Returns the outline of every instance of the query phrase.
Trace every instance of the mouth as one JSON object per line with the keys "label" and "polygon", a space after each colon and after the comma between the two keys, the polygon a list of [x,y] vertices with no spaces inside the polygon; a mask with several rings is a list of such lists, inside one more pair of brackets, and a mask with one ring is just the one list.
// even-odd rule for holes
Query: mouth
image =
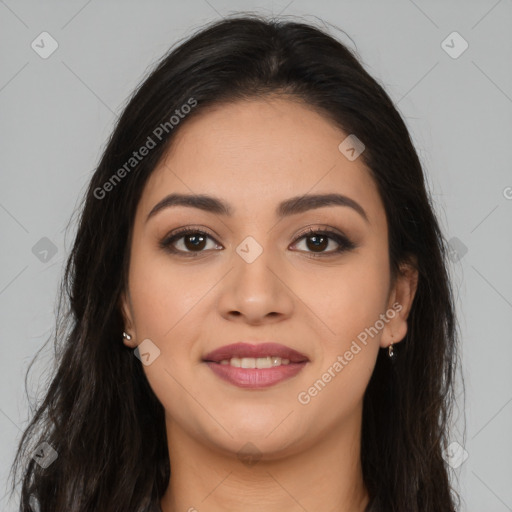
{"label": "mouth", "polygon": [[206,355],[203,360],[218,377],[238,387],[255,389],[269,387],[296,375],[305,367],[309,360],[304,354],[283,345],[275,343],[266,343],[255,345],[244,343],[236,343],[231,345],[227,345],[213,351]]}

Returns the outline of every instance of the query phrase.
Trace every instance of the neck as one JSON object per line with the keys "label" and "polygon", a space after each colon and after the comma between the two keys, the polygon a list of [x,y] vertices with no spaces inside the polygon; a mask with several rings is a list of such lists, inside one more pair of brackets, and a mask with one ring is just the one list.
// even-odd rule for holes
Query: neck
{"label": "neck", "polygon": [[236,452],[220,451],[214,447],[208,447],[179,427],[175,422],[167,420],[167,433],[169,445],[171,476],[168,488],[161,502],[162,512],[197,512],[203,510],[210,512],[224,512],[228,510],[243,510],[247,512],[283,512],[300,512],[318,510],[329,512],[364,512],[369,500],[363,481],[360,452],[361,413],[357,417],[327,433],[306,448],[294,452],[290,450],[286,456],[272,457],[268,454],[261,454],[261,458],[250,463],[241,461]]}

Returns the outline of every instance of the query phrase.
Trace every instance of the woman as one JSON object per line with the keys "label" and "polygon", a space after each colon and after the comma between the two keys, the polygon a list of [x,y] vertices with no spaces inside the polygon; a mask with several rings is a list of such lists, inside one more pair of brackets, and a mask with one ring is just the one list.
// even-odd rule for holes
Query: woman
{"label": "woman", "polygon": [[447,512],[455,509],[444,459],[457,358],[456,320],[446,265],[446,244],[430,204],[420,163],[404,123],[387,94],[345,46],[315,26],[238,15],[208,26],[168,53],[137,90],[119,120],[87,191],[75,242],[66,269],[62,300],[69,300],[70,311],[55,333],[60,355],[55,376],[20,443],[14,467],[22,465],[21,510],[62,511],[246,511]]}

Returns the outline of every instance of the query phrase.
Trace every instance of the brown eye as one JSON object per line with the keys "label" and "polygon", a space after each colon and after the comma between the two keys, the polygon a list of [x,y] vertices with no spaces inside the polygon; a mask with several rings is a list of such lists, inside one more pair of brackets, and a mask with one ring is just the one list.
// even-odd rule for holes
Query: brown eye
{"label": "brown eye", "polygon": [[190,234],[182,237],[185,241],[184,244],[187,249],[192,251],[205,249],[206,241],[206,236],[199,234]]}
{"label": "brown eye", "polygon": [[307,247],[313,251],[322,251],[328,246],[329,242],[329,237],[322,235],[313,235],[306,237],[306,243]]}
{"label": "brown eye", "polygon": [[[333,231],[310,229],[297,238],[296,244],[304,239],[306,248],[304,251],[313,257],[320,256],[329,256],[347,251],[355,248],[357,246],[345,236]],[[331,250],[325,250],[334,241],[338,246]]]}
{"label": "brown eye", "polygon": [[[208,240],[215,241],[209,234],[201,230],[188,228],[182,230],[177,233],[173,233],[160,242],[160,247],[174,254],[182,254],[186,256],[196,256],[203,252],[207,246]],[[217,247],[217,244],[213,243],[213,248]]]}

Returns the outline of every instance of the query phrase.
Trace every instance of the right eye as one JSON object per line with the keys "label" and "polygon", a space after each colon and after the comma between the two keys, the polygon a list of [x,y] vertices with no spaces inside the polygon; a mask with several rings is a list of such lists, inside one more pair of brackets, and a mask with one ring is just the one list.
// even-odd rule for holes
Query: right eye
{"label": "right eye", "polygon": [[[202,230],[193,228],[184,228],[176,232],[171,233],[164,238],[159,244],[160,247],[173,254],[180,255],[178,256],[194,257],[205,251],[204,250],[208,240],[209,239],[217,243],[210,234]],[[181,242],[181,247],[178,249],[176,242]]]}

